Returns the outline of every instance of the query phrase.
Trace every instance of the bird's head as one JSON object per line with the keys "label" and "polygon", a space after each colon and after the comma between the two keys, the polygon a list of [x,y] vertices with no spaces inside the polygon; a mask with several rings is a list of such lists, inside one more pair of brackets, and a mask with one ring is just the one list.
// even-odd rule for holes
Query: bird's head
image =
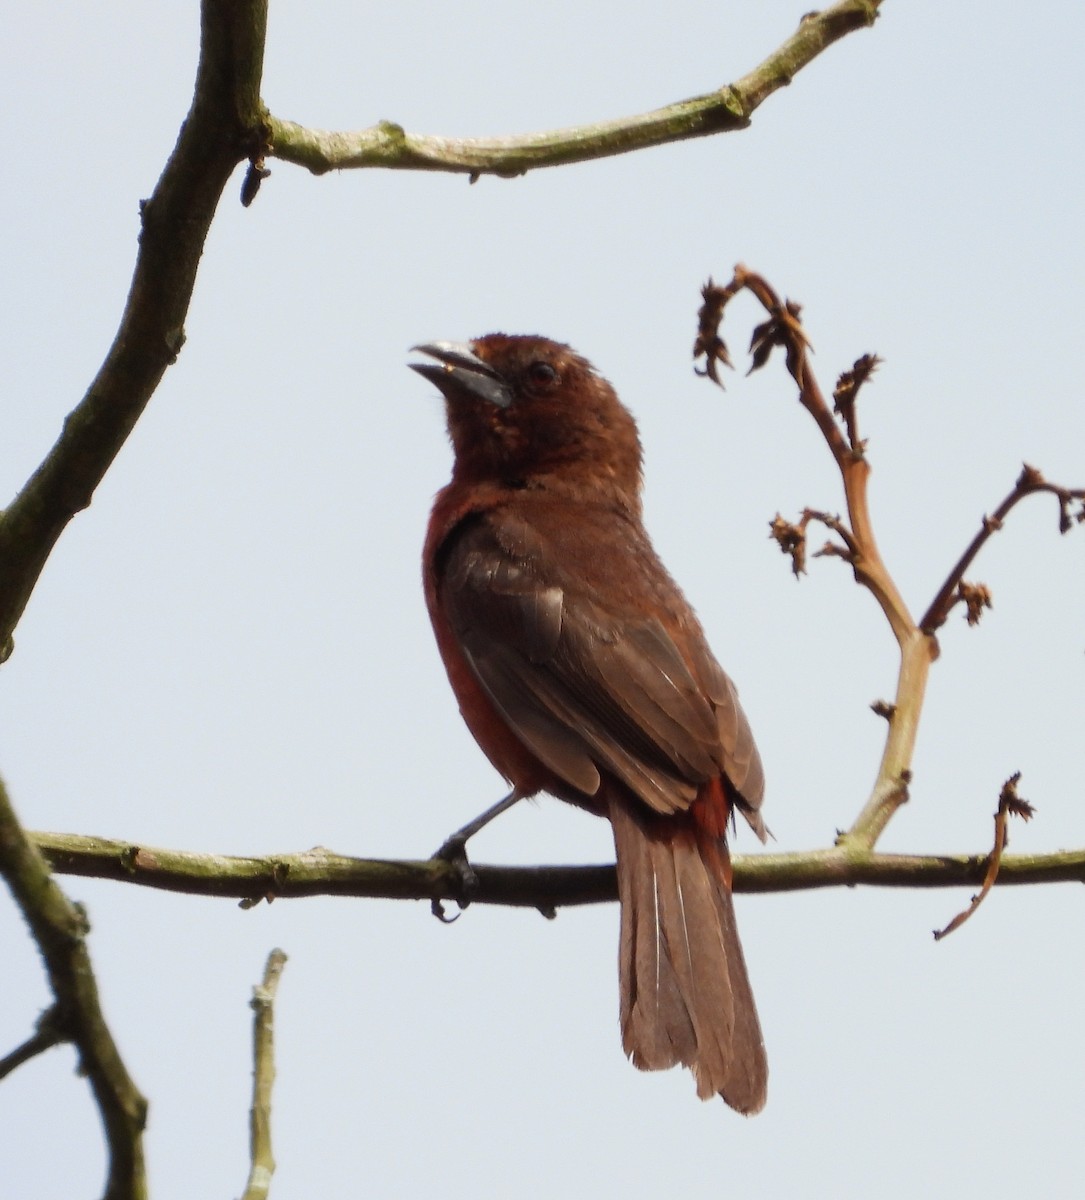
{"label": "bird's head", "polygon": [[589,487],[615,493],[626,503],[637,508],[641,477],[641,448],[635,422],[608,382],[568,346],[537,336],[516,336],[494,333],[467,343],[435,342],[413,347],[435,362],[411,363],[412,368],[433,382],[445,396],[449,432],[455,455],[454,479],[495,482],[513,486]]}

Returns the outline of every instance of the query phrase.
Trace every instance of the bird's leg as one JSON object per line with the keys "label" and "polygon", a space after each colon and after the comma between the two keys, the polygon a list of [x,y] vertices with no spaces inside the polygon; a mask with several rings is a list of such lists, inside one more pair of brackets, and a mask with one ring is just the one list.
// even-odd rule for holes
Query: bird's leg
{"label": "bird's leg", "polygon": [[493,820],[523,798],[523,794],[515,787],[509,794],[458,830],[449,836],[433,856],[448,861],[459,859],[466,859],[465,849],[467,841],[474,836]]}
{"label": "bird's leg", "polygon": [[[455,870],[459,877],[461,895],[456,900],[462,910],[467,907],[472,896],[478,887],[478,878],[467,857],[466,842],[497,817],[523,798],[523,794],[515,787],[508,795],[449,836],[431,858],[447,861]],[[447,924],[456,918],[446,917],[441,900],[435,898],[430,905],[432,913]]]}

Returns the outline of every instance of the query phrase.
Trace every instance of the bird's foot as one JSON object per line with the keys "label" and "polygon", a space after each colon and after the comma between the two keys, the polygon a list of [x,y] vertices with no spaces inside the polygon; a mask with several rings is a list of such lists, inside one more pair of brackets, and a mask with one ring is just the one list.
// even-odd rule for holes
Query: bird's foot
{"label": "bird's foot", "polygon": [[[462,830],[450,836],[432,856],[433,859],[443,861],[451,867],[458,885],[454,898],[461,911],[466,909],[479,888],[479,879],[467,856],[466,849],[467,838]],[[431,902],[431,913],[444,923],[449,924],[458,919],[460,912],[450,917],[446,913],[444,905],[440,898],[434,898]]]}

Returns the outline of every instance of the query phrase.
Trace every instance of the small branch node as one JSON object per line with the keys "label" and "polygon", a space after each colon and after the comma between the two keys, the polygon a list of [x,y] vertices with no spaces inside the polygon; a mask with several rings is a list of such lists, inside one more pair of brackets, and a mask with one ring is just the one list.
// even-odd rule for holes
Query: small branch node
{"label": "small branch node", "polygon": [[1016,482],[1016,490],[1026,493],[1044,487],[1046,482],[1042,473],[1039,469],[1025,463]]}

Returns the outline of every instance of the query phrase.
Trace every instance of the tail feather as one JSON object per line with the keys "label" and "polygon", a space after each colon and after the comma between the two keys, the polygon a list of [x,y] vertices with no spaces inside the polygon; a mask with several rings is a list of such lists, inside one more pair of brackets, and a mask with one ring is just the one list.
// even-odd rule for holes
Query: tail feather
{"label": "tail feather", "polygon": [[624,1048],[636,1066],[650,1071],[680,1064],[692,1069],[702,1100],[718,1093],[739,1112],[752,1114],[765,1105],[767,1066],[761,1032],[735,922],[725,847],[696,829],[695,823],[640,814],[622,797],[611,799],[610,812],[616,844],[621,912],[620,965],[621,1021]]}
{"label": "tail feather", "polygon": [[687,1008],[682,999],[683,987],[663,940],[660,893],[647,837],[628,837],[624,855],[618,855],[625,869],[619,871],[619,887],[622,913],[619,957],[620,969],[621,1023],[625,1048],[637,1067],[648,1070],[664,1069],[680,1062],[691,1067],[696,1057],[696,1034]]}

